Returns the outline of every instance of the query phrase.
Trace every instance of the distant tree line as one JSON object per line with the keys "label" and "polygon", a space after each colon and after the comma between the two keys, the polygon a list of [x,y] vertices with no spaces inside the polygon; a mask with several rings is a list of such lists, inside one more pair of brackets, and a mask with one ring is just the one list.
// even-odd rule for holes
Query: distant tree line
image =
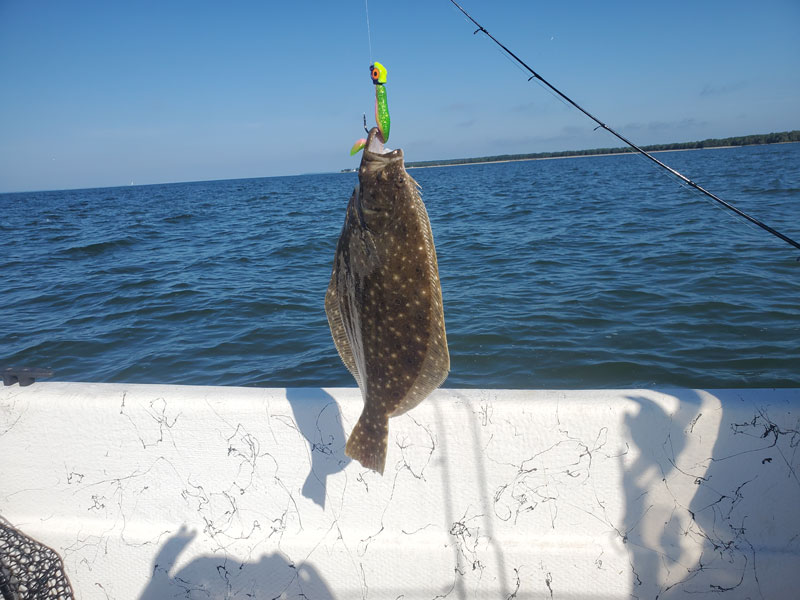
{"label": "distant tree line", "polygon": [[[795,142],[800,142],[800,129],[791,131],[724,138],[720,139],[712,138],[700,141],[642,146],[642,149],[649,152],[654,151],[696,149],[732,146],[740,146]],[[631,147],[619,147],[617,148],[602,148],[554,152],[547,152],[524,154],[509,154],[470,158],[409,162],[405,166],[412,167],[440,166],[477,163],[567,157],[607,154],[619,154],[635,152]]]}

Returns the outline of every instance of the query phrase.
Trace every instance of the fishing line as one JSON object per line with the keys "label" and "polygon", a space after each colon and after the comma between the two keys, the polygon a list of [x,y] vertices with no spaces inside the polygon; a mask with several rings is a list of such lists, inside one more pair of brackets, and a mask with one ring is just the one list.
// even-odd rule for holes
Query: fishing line
{"label": "fishing line", "polygon": [[366,19],[368,39],[369,49],[369,53],[370,63],[373,63],[372,59],[373,53],[372,54],[371,35],[371,31],[369,18],[368,5],[368,0],[365,0],[365,7]]}
{"label": "fishing line", "polygon": [[598,125],[595,129],[604,129],[626,144],[634,150],[674,176],[693,189],[698,191],[715,201],[720,205],[798,249],[800,249],[800,243],[781,233],[708,191],[690,179],[656,158],[614,130],[578,104],[550,83],[492,35],[461,6],[454,0],[449,1],[468,19],[478,28],[472,34],[482,32],[496,44],[509,56],[531,74],[530,80],[535,79],[562,99],[588,117]]}

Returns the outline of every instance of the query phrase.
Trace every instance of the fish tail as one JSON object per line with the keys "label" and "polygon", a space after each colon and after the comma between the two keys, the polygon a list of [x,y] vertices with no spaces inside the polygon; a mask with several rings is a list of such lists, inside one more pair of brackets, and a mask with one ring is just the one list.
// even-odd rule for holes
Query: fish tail
{"label": "fish tail", "polygon": [[376,417],[363,412],[346,443],[345,454],[358,461],[365,467],[376,471],[382,475],[384,470],[388,443],[388,417]]}

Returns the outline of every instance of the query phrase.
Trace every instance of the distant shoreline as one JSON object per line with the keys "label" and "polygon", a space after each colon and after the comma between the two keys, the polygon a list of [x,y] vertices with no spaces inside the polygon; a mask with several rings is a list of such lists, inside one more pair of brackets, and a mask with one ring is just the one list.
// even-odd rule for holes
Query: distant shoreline
{"label": "distant shoreline", "polygon": [[[617,148],[601,148],[582,150],[498,155],[470,158],[434,160],[430,161],[412,161],[406,164],[406,168],[423,168],[449,166],[458,166],[470,164],[487,164],[563,158],[572,158],[590,156],[612,156],[626,154],[633,154],[637,152],[629,147],[619,147]],[[641,146],[643,150],[649,153],[704,149],[719,149],[758,145],[767,145],[800,142],[800,130],[794,130],[781,132],[724,138],[711,138],[700,141]],[[356,169],[345,169],[341,172],[352,172]]]}
{"label": "distant shoreline", "polygon": [[[406,169],[419,169],[443,167],[453,167],[483,164],[490,164],[516,162],[566,159],[617,156],[630,155],[637,155],[638,153],[634,151],[623,151],[619,152],[615,152],[592,154],[581,154],[527,158],[522,158],[491,160],[484,160],[472,162],[431,164],[419,165],[412,162],[406,165]],[[714,146],[699,148],[686,148],[667,150],[657,150],[647,151],[651,154],[659,153],[715,149],[728,149],[742,147],[729,145],[727,146]],[[768,145],[791,143],[798,143],[796,142],[775,142],[767,144],[749,144],[749,146]]]}
{"label": "distant shoreline", "polygon": [[[491,159],[449,163],[445,162],[434,164],[418,164],[418,161],[405,164],[405,169],[418,169],[468,166],[472,165],[493,164],[516,162],[581,158],[633,155],[640,154],[635,151],[614,152],[591,154],[575,154],[526,158],[509,158],[493,160]],[[740,145],[727,145],[723,146],[707,146],[699,148],[683,148],[659,150],[646,150],[650,154],[673,152],[704,150],[729,149],[744,147]],[[797,141],[784,141],[780,142],[771,142],[760,144],[747,144],[747,146],[756,146],[800,143]],[[352,173],[357,172],[358,168],[342,169],[339,173]]]}

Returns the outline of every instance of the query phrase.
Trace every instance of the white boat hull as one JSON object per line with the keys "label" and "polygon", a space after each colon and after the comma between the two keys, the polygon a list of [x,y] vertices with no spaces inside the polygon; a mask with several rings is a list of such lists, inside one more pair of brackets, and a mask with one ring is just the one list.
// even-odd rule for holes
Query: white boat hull
{"label": "white boat hull", "polygon": [[58,551],[78,599],[240,598],[628,598],[719,597],[786,598],[800,590],[800,390],[439,390],[408,414],[390,420],[390,446],[383,478],[344,456],[345,440],[363,405],[358,389],[275,389],[47,382],[0,388],[0,515],[18,529]]}

